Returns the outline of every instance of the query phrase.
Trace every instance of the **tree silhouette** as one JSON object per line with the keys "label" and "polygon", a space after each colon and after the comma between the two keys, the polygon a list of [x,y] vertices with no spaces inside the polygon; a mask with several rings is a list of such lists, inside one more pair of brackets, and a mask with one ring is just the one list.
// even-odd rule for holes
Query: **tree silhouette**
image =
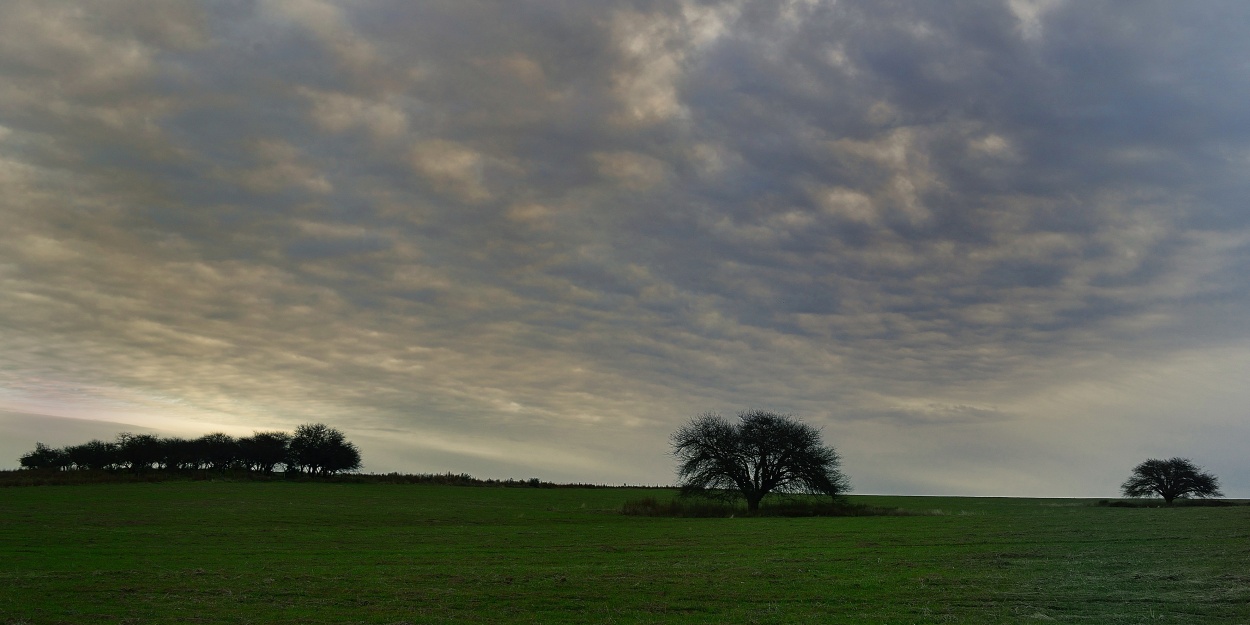
{"label": "tree silhouette", "polygon": [[206,465],[211,469],[224,472],[234,464],[239,455],[239,448],[237,440],[225,433],[211,433],[194,440],[197,458],[200,462],[201,466]]}
{"label": "tree silhouette", "polygon": [[119,463],[117,448],[115,444],[94,439],[86,443],[65,448],[65,453],[72,464],[78,469],[88,470],[99,469],[107,469],[116,467]]}
{"label": "tree silhouette", "polygon": [[297,427],[289,445],[290,453],[287,462],[288,466],[314,474],[331,474],[341,471],[350,471],[358,469],[361,464],[360,453],[353,443],[346,441],[344,434],[340,431],[324,424],[305,424]]}
{"label": "tree silhouette", "polygon": [[154,464],[160,461],[163,454],[162,443],[158,437],[150,434],[135,435],[127,432],[118,434],[116,446],[119,459],[121,463],[129,464],[131,471],[138,473],[149,468]]}
{"label": "tree silhouette", "polygon": [[238,440],[241,461],[250,469],[267,473],[272,473],[276,465],[284,463],[288,459],[291,435],[285,432],[273,431],[269,432],[256,432],[251,436]]}
{"label": "tree silhouette", "polygon": [[730,423],[716,413],[706,413],[695,418],[672,435],[673,453],[679,461],[678,473],[683,493],[729,493],[744,497],[749,511],[757,510],[764,497],[772,492],[823,494],[835,497],[849,489],[848,481],[839,469],[840,459],[833,447],[825,447],[817,430],[792,416],[757,410],[739,413],[738,423]]}
{"label": "tree silhouette", "polygon": [[1218,487],[1218,478],[1211,474],[1203,472],[1188,459],[1175,457],[1167,460],[1148,459],[1134,468],[1131,477],[1121,485],[1123,494],[1128,497],[1142,497],[1157,496],[1163,498],[1167,505],[1171,505],[1174,499],[1193,496],[1202,498],[1223,496]]}
{"label": "tree silhouette", "polygon": [[64,450],[50,447],[40,442],[36,442],[36,449],[20,457],[19,462],[21,467],[32,469],[47,469],[60,470],[70,466],[72,462]]}
{"label": "tree silhouette", "polygon": [[197,469],[201,464],[198,455],[198,446],[196,441],[178,437],[161,438],[161,455],[158,462],[161,467],[167,470]]}
{"label": "tree silhouette", "polygon": [[324,475],[357,470],[362,466],[360,450],[338,430],[323,424],[300,425],[294,436],[282,431],[254,432],[252,436],[238,439],[223,433],[211,433],[192,440],[180,438],[159,438],[150,434],[119,433],[114,443],[95,440],[58,449],[36,442],[36,448],[18,458],[23,469],[53,469],[102,470],[127,468],[137,474],[155,465],[164,471],[209,469],[219,471],[240,468],[252,472],[272,473],[278,465],[285,465],[286,472],[303,472]]}

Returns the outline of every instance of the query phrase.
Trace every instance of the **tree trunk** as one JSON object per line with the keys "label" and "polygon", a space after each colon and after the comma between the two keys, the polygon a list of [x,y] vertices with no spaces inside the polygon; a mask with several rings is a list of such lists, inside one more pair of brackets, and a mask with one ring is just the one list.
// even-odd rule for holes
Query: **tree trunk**
{"label": "tree trunk", "polygon": [[748,511],[758,511],[763,495],[761,494],[749,493],[745,493]]}

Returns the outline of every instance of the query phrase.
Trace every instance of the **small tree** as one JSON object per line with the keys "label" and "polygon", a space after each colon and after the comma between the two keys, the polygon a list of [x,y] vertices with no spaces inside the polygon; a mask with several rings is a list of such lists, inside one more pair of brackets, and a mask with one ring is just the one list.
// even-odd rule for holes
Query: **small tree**
{"label": "small tree", "polygon": [[358,470],[362,465],[360,451],[353,442],[344,441],[340,444],[335,446],[328,454],[322,469],[324,473],[332,475],[339,472],[348,472]]}
{"label": "small tree", "polygon": [[118,456],[121,462],[128,464],[133,472],[137,473],[150,468],[152,464],[159,462],[163,455],[162,443],[159,438],[151,434],[141,434],[137,435],[127,432],[118,433],[116,445]]}
{"label": "small tree", "polygon": [[1135,467],[1130,478],[1122,484],[1122,493],[1128,497],[1142,497],[1157,496],[1163,498],[1167,505],[1171,505],[1174,499],[1193,496],[1202,498],[1223,496],[1218,487],[1218,478],[1211,474],[1203,472],[1189,460],[1184,458],[1175,457],[1167,460],[1149,459]]}
{"label": "small tree", "polygon": [[289,456],[286,463],[289,467],[315,474],[319,473],[332,474],[341,471],[350,471],[358,469],[361,464],[360,453],[353,443],[346,441],[344,434],[340,431],[324,424],[306,424],[298,426],[289,444]]}
{"label": "small tree", "polygon": [[36,449],[20,457],[19,462],[21,467],[27,469],[42,469],[61,470],[72,464],[65,450],[50,447],[40,442],[36,442]]}
{"label": "small tree", "polygon": [[200,445],[195,441],[179,437],[172,437],[160,439],[161,455],[158,462],[162,469],[170,470],[193,469],[199,468],[200,462],[198,450]]}
{"label": "small tree", "polygon": [[239,440],[240,457],[249,470],[260,471],[267,474],[273,472],[275,466],[285,462],[289,453],[288,447],[292,436],[286,432],[272,431],[270,432],[256,432],[251,436]]}
{"label": "small tree", "polygon": [[95,470],[115,468],[120,462],[117,449],[115,444],[94,439],[86,443],[65,448],[65,452],[70,463],[80,470]]}
{"label": "small tree", "polygon": [[684,494],[713,492],[732,493],[745,498],[749,510],[757,510],[763,498],[772,492],[824,494],[834,498],[849,489],[848,481],[839,469],[840,459],[834,448],[823,445],[819,431],[792,416],[757,410],[740,412],[738,423],[730,423],[716,413],[706,413],[693,419],[672,435],[673,454],[679,461],[678,474]]}
{"label": "small tree", "polygon": [[239,444],[235,438],[227,434],[218,432],[204,435],[194,441],[198,462],[202,465],[208,465],[211,469],[223,472],[232,467],[239,457]]}

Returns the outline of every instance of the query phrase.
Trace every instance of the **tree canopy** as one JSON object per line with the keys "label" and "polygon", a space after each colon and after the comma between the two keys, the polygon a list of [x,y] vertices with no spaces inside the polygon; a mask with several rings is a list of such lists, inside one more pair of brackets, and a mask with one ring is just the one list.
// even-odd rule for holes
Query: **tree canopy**
{"label": "tree canopy", "polygon": [[1169,506],[1175,498],[1194,497],[1221,497],[1217,478],[1213,474],[1205,473],[1188,459],[1175,457],[1167,460],[1148,459],[1134,468],[1131,477],[1122,484],[1122,493],[1128,497],[1144,497],[1157,496],[1163,498]]}
{"label": "tree canopy", "polygon": [[728,493],[745,498],[749,510],[757,510],[764,497],[772,492],[819,494],[835,497],[849,490],[849,483],[840,470],[840,458],[834,449],[823,444],[819,431],[791,415],[758,410],[740,412],[735,424],[714,413],[706,413],[696,417],[672,435],[673,454],[679,461],[677,473],[684,493]]}

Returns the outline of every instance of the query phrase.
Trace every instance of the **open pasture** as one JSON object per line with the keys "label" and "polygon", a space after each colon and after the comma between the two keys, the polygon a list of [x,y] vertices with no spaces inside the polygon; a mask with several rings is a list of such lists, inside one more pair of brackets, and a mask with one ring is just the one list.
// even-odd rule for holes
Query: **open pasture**
{"label": "open pasture", "polygon": [[851,497],[854,502],[927,512],[917,516],[709,519],[632,517],[618,514],[625,500],[672,493],[658,490],[477,488],[383,484],[170,482],[0,489],[0,624],[117,623],[1080,623],[1250,623],[1250,507],[1114,508],[1083,500]]}

